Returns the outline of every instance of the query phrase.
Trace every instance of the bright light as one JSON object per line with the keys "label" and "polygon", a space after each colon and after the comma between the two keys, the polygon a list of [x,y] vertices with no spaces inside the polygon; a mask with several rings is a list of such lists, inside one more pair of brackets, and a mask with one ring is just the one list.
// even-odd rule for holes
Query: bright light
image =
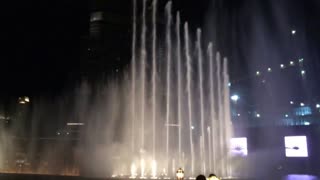
{"label": "bright light", "polygon": [[301,108],[302,107],[306,105],[304,103],[300,103]]}
{"label": "bright light", "polygon": [[292,101],[290,101],[290,104],[293,105],[295,103]]}
{"label": "bright light", "polygon": [[316,104],[316,108],[320,108],[320,104]]}
{"label": "bright light", "polygon": [[192,131],[194,128],[194,126],[191,126]]}
{"label": "bright light", "polygon": [[306,71],[305,70],[301,70],[301,75],[305,75],[306,73]]}
{"label": "bright light", "polygon": [[157,177],[157,164],[155,160],[153,160],[152,163],[151,167],[152,171],[152,179],[156,179]]}
{"label": "bright light", "polygon": [[306,122],[308,121],[304,122],[305,127],[306,126],[309,126],[310,124],[310,122]]}
{"label": "bright light", "polygon": [[280,68],[283,69],[285,68],[285,65],[284,64],[280,64]]}
{"label": "bright light", "polygon": [[285,136],[284,141],[285,139],[285,151],[286,157],[308,157],[307,139],[306,136]]}
{"label": "bright light", "polygon": [[242,116],[240,115],[242,114],[237,114],[238,117]]}
{"label": "bright light", "polygon": [[140,178],[143,178],[144,180],[145,176],[145,161],[146,160],[142,159],[140,161],[140,166],[141,174]]}
{"label": "bright light", "polygon": [[130,170],[131,174],[130,178],[136,178],[137,176],[137,168],[135,164],[133,163],[132,162]]}
{"label": "bright light", "polygon": [[260,71],[256,71],[256,75],[259,76],[261,74]]}
{"label": "bright light", "polygon": [[294,61],[290,61],[290,66],[294,66]]}
{"label": "bright light", "polygon": [[258,113],[257,115],[256,113],[256,117],[259,118],[262,116]]}
{"label": "bright light", "polygon": [[228,86],[229,87],[231,87],[231,83],[229,81]]}
{"label": "bright light", "polygon": [[24,101],[26,102],[30,102],[30,101],[29,97],[25,96],[27,97],[24,97]]}
{"label": "bright light", "polygon": [[231,98],[232,101],[236,102],[241,98],[237,95],[232,95]]}
{"label": "bright light", "polygon": [[285,114],[285,117],[288,118],[290,116],[287,114]]}
{"label": "bright light", "polygon": [[297,34],[296,33],[296,30],[292,30],[291,33],[293,35]]}
{"label": "bright light", "polygon": [[304,59],[302,58],[300,59],[299,60],[300,63],[304,61]]}
{"label": "bright light", "polygon": [[268,70],[268,72],[272,72],[272,69],[270,67],[266,70]]}

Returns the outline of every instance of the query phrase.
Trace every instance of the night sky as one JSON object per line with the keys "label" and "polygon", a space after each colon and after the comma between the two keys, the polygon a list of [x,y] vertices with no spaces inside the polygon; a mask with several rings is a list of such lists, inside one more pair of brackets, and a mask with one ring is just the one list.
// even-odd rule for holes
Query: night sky
{"label": "night sky", "polygon": [[5,94],[14,96],[23,95],[32,95],[45,94],[63,87],[68,79],[68,73],[76,69],[79,58],[81,37],[87,34],[88,5],[86,1],[74,1],[70,0],[56,1],[32,1],[8,1],[2,6],[4,10],[3,25],[1,36],[2,49],[1,58],[1,65],[0,80],[2,85],[1,92],[2,97]]}
{"label": "night sky", "polygon": [[[3,9],[1,41],[2,45],[0,80],[2,87],[0,91],[1,96],[40,95],[55,93],[69,86],[77,74],[80,56],[80,48],[83,44],[82,38],[88,36],[90,7],[89,1],[82,0],[78,1],[70,0],[58,0],[54,1],[12,1],[4,3]],[[213,40],[217,48],[230,58],[232,64],[230,68],[233,77],[245,76],[251,71],[255,71],[256,66],[270,63],[268,59],[273,59],[273,63],[277,63],[283,59],[289,59],[293,50],[288,48],[291,28],[297,29],[298,33],[302,33],[298,42],[298,48],[304,46],[300,53],[312,59],[315,64],[319,58],[320,26],[319,15],[320,3],[316,0],[310,0],[306,1],[300,0],[278,2],[274,0],[265,1],[243,0],[222,0],[197,2],[190,0],[186,1],[174,0],[173,5],[176,9],[180,9],[184,20],[188,19],[194,29],[199,26],[204,27],[204,31],[209,40]],[[124,4],[125,9],[130,9],[131,3]],[[118,14],[128,14],[119,10]],[[165,1],[160,1],[160,4],[165,4]],[[214,28],[215,24],[220,28]],[[109,5],[112,6],[112,0]]]}

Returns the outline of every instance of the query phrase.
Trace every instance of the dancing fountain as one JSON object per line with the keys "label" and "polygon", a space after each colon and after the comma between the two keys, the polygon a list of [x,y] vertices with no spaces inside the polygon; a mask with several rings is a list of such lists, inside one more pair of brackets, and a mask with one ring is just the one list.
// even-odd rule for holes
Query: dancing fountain
{"label": "dancing fountain", "polygon": [[207,45],[206,51],[203,50],[202,32],[200,28],[196,29],[195,42],[191,40],[193,36],[189,33],[189,27],[187,21],[182,24],[179,11],[173,16],[171,0],[165,6],[165,15],[166,19],[164,30],[157,26],[157,0],[153,0],[150,8],[147,0],[139,1],[133,0],[132,47],[132,59],[129,73],[125,73],[122,79],[111,80],[106,84],[107,102],[100,98],[96,104],[105,109],[108,118],[106,127],[107,137],[106,143],[107,150],[103,155],[111,161],[108,167],[112,167],[112,174],[117,175],[122,174],[132,178],[169,178],[174,177],[178,168],[183,168],[186,176],[191,178],[200,173],[205,174],[212,172],[224,177],[232,175],[228,148],[230,139],[232,135],[232,126],[230,118],[230,113],[227,59],[222,57],[218,52],[214,52],[212,42]]}

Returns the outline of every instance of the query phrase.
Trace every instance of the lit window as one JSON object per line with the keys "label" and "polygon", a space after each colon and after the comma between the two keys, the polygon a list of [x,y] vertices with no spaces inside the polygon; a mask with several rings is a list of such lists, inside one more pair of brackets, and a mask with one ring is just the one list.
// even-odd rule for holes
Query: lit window
{"label": "lit window", "polygon": [[310,107],[308,106],[304,106],[302,107],[297,108],[294,110],[294,114],[297,116],[302,116],[311,115],[312,113],[312,111]]}
{"label": "lit window", "polygon": [[99,21],[103,20],[103,12],[93,12],[90,17],[90,22]]}

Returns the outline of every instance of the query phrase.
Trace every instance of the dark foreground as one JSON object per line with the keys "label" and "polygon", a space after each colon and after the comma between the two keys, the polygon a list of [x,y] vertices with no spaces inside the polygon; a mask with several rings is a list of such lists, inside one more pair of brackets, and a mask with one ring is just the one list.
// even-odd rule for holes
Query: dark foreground
{"label": "dark foreground", "polygon": [[[90,178],[86,177],[70,176],[62,176],[46,175],[42,175],[22,174],[0,174],[0,180],[127,180],[129,179],[111,178]],[[224,179],[227,180],[316,180],[320,179],[314,176],[303,175],[289,175],[291,176],[283,177],[272,177],[272,176],[264,178],[240,179]]]}

